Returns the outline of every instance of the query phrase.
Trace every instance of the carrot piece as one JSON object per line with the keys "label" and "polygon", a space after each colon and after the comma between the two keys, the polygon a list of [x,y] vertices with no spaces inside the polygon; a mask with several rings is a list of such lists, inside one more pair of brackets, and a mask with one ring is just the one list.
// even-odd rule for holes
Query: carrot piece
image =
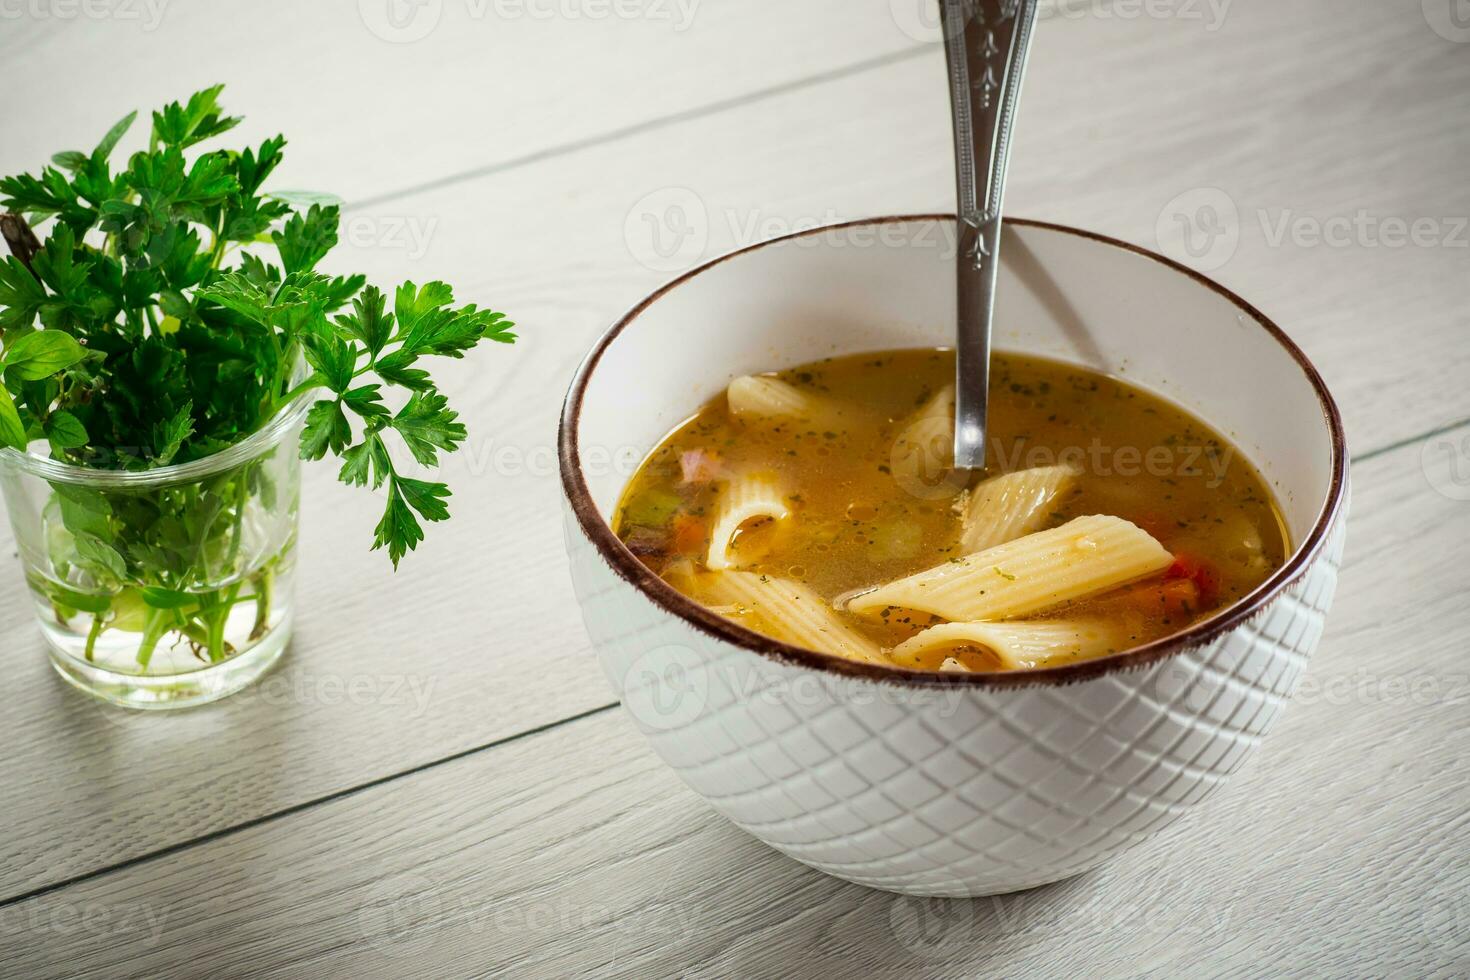
{"label": "carrot piece", "polygon": [[1193,614],[1200,606],[1200,592],[1195,582],[1189,579],[1174,579],[1165,581],[1159,588],[1160,601],[1164,611],[1171,616]]}
{"label": "carrot piece", "polygon": [[1162,615],[1172,619],[1181,616],[1191,615],[1200,608],[1198,588],[1192,580],[1185,578],[1174,578],[1138,586],[1125,593],[1123,597],[1127,603],[1140,612],[1149,616]]}
{"label": "carrot piece", "polygon": [[701,553],[708,547],[709,532],[705,522],[696,517],[685,514],[679,514],[673,520],[673,549],[676,553],[684,555],[696,555]]}

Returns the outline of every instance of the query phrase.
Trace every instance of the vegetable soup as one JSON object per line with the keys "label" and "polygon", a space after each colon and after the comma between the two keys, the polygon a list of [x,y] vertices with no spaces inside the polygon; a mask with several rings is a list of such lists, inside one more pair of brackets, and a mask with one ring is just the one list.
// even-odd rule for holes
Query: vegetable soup
{"label": "vegetable soup", "polygon": [[614,530],[632,552],[679,591],[752,630],[786,642],[863,661],[924,669],[987,671],[1051,666],[1119,652],[1177,632],[1246,596],[1282,564],[1289,546],[1280,514],[1262,476],[1226,438],[1175,405],[1115,378],[1059,362],[1008,353],[995,354],[990,399],[987,470],[974,476],[953,471],[954,354],[947,350],[902,350],[829,359],[768,375],[738,378],[663,441],[633,477],[615,514]]}

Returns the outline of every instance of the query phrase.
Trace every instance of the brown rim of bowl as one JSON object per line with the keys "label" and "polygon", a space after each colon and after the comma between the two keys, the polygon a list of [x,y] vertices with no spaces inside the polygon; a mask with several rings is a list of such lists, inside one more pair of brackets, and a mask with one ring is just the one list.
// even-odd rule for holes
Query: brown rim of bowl
{"label": "brown rim of bowl", "polygon": [[622,544],[598,511],[582,473],[576,432],[587,384],[607,347],[647,308],[678,286],[734,257],[781,242],[852,227],[926,221],[956,221],[956,215],[932,213],[888,216],[837,223],[782,236],[729,252],[678,276],[638,303],[602,335],[577,370],[564,404],[558,435],[560,481],[581,528],[608,566],[658,607],[710,636],[777,661],[837,675],[905,686],[1001,689],[1072,684],[1111,673],[1135,670],[1215,640],[1258,614],[1306,572],[1321,551],[1342,509],[1346,492],[1347,444],[1339,411],[1320,375],[1301,349],[1270,319],[1233,292],[1196,271],[1149,250],[1111,237],[1045,221],[1005,218],[1005,224],[1043,229],[1088,239],[1143,256],[1188,277],[1230,301],[1270,334],[1297,363],[1318,396],[1332,441],[1332,478],[1326,501],[1306,538],[1282,566],[1258,588],[1220,613],[1181,632],[1121,653],[1065,665],[1022,671],[965,673],[928,671],[868,664],[788,644],[742,627],[694,602],[658,577]]}

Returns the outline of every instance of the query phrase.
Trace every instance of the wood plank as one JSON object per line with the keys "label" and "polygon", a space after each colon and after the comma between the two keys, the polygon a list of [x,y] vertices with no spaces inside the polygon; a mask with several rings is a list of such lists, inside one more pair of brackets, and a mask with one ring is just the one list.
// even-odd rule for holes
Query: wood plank
{"label": "wood plank", "polygon": [[[1457,162],[1470,150],[1470,132],[1442,125],[1470,84],[1470,60],[1428,30],[1414,0],[1395,0],[1324,20],[1314,3],[1235,12],[1215,34],[1191,23],[1053,20],[1042,26],[1017,140],[1010,211],[1108,233],[1207,268],[1183,250],[1175,214],[1200,221],[1198,207],[1229,204],[1238,215],[1239,241],[1228,261],[1209,272],[1275,318],[1314,357],[1343,406],[1354,451],[1369,452],[1470,416],[1470,390],[1460,382],[1470,360],[1463,338],[1470,316],[1454,290],[1470,259],[1470,193]],[[945,209],[952,192],[941,56],[929,56],[589,152],[536,166],[545,182],[531,189],[511,172],[353,210],[366,233],[353,262],[386,277],[396,270],[446,277],[479,293],[511,297],[537,321],[590,336],[669,274],[727,250],[798,228],[865,215]],[[526,205],[556,221],[576,215],[565,234],[496,236],[468,215],[501,215]],[[1346,149],[1341,134],[1370,101],[1392,134]],[[693,221],[686,248],[666,262],[654,250],[649,223],[662,227],[662,244],[671,246],[683,221]],[[1388,241],[1419,221],[1426,246],[1379,246],[1388,219]],[[1176,84],[1180,64],[1198,79],[1231,77],[1231,86],[1217,90]],[[1244,50],[1272,69],[1244,75],[1231,67]],[[414,251],[391,228],[434,229]],[[1361,211],[1363,245],[1312,244],[1314,235],[1358,237]],[[1317,46],[1297,50],[1309,30]]]}
{"label": "wood plank", "polygon": [[851,974],[891,976],[1191,974],[1204,954],[1215,974],[1448,975],[1470,968],[1470,872],[1462,858],[1470,842],[1470,790],[1459,776],[1470,739],[1463,713],[1470,686],[1462,652],[1470,635],[1470,573],[1453,549],[1421,547],[1431,537],[1460,541],[1470,534],[1470,504],[1446,495],[1461,429],[1453,439],[1404,448],[1358,467],[1347,563],[1326,637],[1283,720],[1256,757],[1204,810],[1100,870],[1056,886],[994,900],[922,903],[827,879],[774,853],[713,815],[653,758],[621,711],[606,713],[0,910],[10,965],[27,976],[156,976],[183,962],[209,975],[388,977],[412,972],[445,976],[495,973],[736,976]]}
{"label": "wood plank", "polygon": [[146,112],[210,84],[227,83],[226,108],[248,120],[237,134],[253,142],[280,132],[292,142],[274,186],[311,188],[358,199],[534,154],[915,48],[919,42],[898,28],[886,0],[807,0],[798,6],[769,0],[732,4],[687,0],[618,0],[618,4],[561,0],[368,0],[306,4],[284,0],[259,0],[246,4],[187,4],[158,0],[91,0],[85,3],[16,3],[3,17],[8,78],[50,79],[8,102],[0,174],[35,169],[61,148],[90,149],[112,123],[134,108]]}
{"label": "wood plank", "polygon": [[[9,830],[0,844],[0,896],[11,896],[272,813],[607,703],[565,581],[552,454],[557,405],[574,363],[610,318],[666,275],[623,230],[641,198],[664,187],[693,187],[711,219],[706,253],[795,225],[857,214],[941,207],[948,192],[947,132],[938,53],[473,181],[352,211],[368,221],[336,261],[388,279],[446,277],[463,297],[508,308],[526,327],[523,345],[452,367],[447,390],[472,427],[468,452],[448,469],[459,513],[450,533],[440,528],[395,578],[366,548],[379,503],[334,483],[329,467],[311,469],[306,488],[300,631],[291,660],[269,685],[225,704],[173,718],[141,718],[95,708],[51,678],[17,587],[0,600],[0,632],[13,650],[9,705],[0,725],[10,756],[1,782]],[[1220,184],[1242,203],[1329,214],[1348,204],[1408,215],[1470,213],[1470,194],[1455,169],[1468,135],[1440,122],[1466,87],[1466,60],[1425,29],[1416,5],[1399,0],[1326,16],[1320,3],[1235,11],[1217,33],[1193,23],[1058,18],[1044,25],[1018,151],[1014,209],[1149,242],[1162,206],[1186,187]],[[1272,313],[1307,345],[1343,401],[1356,449],[1372,450],[1470,413],[1463,310],[1454,286],[1464,275],[1454,250],[1269,249],[1250,227],[1222,277]],[[1344,157],[1342,122],[1366,102],[1382,109],[1385,136]],[[1290,157],[1261,164],[1287,132],[1304,134]],[[429,234],[420,250],[404,230],[414,221]],[[1270,68],[1239,72],[1245,54]],[[1228,77],[1232,87],[1214,92],[1208,80]],[[1297,51],[1307,31],[1317,46]]]}

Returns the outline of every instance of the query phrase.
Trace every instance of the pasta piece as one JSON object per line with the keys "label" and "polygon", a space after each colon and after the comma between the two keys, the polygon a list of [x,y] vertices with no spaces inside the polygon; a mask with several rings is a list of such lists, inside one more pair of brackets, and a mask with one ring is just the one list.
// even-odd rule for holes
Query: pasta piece
{"label": "pasta piece", "polygon": [[1232,509],[1219,528],[1219,537],[1230,545],[1225,552],[1226,558],[1240,565],[1250,572],[1259,574],[1270,568],[1271,564],[1264,551],[1264,540],[1259,527],[1240,509]]}
{"label": "pasta piece", "polygon": [[719,571],[731,567],[729,548],[736,533],[742,525],[751,520],[761,518],[780,520],[789,516],[790,511],[774,477],[768,474],[749,474],[730,480],[721,496],[715,518],[706,565],[709,569]]}
{"label": "pasta piece", "polygon": [[1080,468],[1070,463],[1022,470],[985,480],[971,494],[964,511],[961,544],[965,554],[979,552],[1038,530],[1047,521],[1056,500],[1073,489],[1082,473]]}
{"label": "pasta piece", "polygon": [[902,422],[890,452],[889,468],[893,478],[904,491],[921,499],[945,499],[961,494],[968,480],[968,472],[954,470],[955,406],[955,389],[951,384],[942,388]]}
{"label": "pasta piece", "polygon": [[820,596],[803,584],[749,572],[726,571],[701,575],[697,586],[701,600],[710,607],[734,607],[735,612],[727,617],[739,621],[749,616],[755,620],[751,627],[785,642],[867,663],[889,664],[876,643],[843,623]]}
{"label": "pasta piece", "polygon": [[945,423],[952,443],[953,439],[956,397],[954,384],[949,384],[939,389],[916,410],[910,418],[910,422],[925,419],[934,419]]}
{"label": "pasta piece", "polygon": [[1091,597],[1165,570],[1174,557],[1147,533],[1121,518],[1098,515],[1078,518],[1061,527],[1032,534],[973,555],[963,557],[852,598],[847,607],[857,613],[877,613],[888,607],[921,610],[952,621],[967,622],[1023,617],[1074,600]]}
{"label": "pasta piece", "polygon": [[693,594],[699,574],[692,561],[686,558],[680,558],[669,562],[661,574],[661,578],[677,590],[686,594]]}
{"label": "pasta piece", "polygon": [[917,463],[931,470],[952,468],[954,461],[955,407],[956,399],[954,385],[948,385],[942,388],[920,406],[902,425],[893,450],[893,462],[915,458]]}
{"label": "pasta piece", "polygon": [[828,422],[840,415],[836,408],[825,400],[778,379],[764,376],[745,376],[734,379],[727,388],[727,401],[730,414],[743,421],[788,418]]}
{"label": "pasta piece", "polygon": [[[1130,643],[1129,627],[1123,623],[1092,619],[1002,623],[949,623],[932,627],[899,644],[892,652],[892,659],[902,666],[929,667],[937,654],[962,646],[980,647],[992,654],[1002,669],[1013,670],[1055,665],[1095,657],[1125,649]],[[957,662],[962,669],[969,669],[952,655],[943,663]]]}

